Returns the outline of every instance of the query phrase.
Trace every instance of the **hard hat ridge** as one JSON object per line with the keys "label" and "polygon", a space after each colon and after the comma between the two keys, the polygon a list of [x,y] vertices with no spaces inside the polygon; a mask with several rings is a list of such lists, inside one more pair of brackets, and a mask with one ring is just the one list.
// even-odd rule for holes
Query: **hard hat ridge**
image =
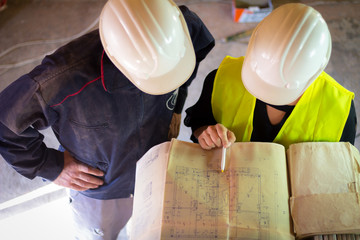
{"label": "hard hat ridge", "polygon": [[163,94],[172,91],[184,83],[191,75],[195,67],[195,55],[191,40],[185,20],[179,8],[172,1],[156,0],[109,0],[104,7],[100,17],[100,34],[102,43],[107,54],[116,67],[123,72],[123,74],[141,90],[150,94]]}
{"label": "hard hat ridge", "polygon": [[325,22],[318,12],[312,8],[303,4],[292,3],[280,6],[260,22],[254,31],[250,39],[248,48],[245,57],[242,72],[242,77],[244,85],[251,94],[265,102],[276,105],[284,105],[295,101],[325,68],[330,57],[331,49],[331,37],[329,31]]}

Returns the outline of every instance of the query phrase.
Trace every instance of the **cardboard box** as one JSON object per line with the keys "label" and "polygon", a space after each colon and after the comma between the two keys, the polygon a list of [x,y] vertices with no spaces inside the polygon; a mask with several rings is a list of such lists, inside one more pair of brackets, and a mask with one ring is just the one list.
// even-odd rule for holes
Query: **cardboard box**
{"label": "cardboard box", "polygon": [[273,9],[273,8],[271,0],[248,1],[247,1],[233,0],[232,12],[233,14],[233,20],[236,22],[244,23],[249,22],[259,22],[270,13]]}

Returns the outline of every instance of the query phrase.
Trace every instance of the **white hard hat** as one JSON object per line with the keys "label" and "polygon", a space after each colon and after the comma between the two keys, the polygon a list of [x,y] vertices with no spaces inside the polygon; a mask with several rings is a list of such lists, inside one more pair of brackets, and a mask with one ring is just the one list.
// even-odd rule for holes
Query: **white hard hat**
{"label": "white hard hat", "polygon": [[331,37],[326,23],[319,12],[310,7],[303,4],[295,3],[289,3],[281,6],[277,8],[259,23],[251,36],[242,69],[242,77],[244,85],[249,92],[257,98],[267,103],[275,105],[285,105],[293,102],[299,98],[310,84],[317,78],[324,69],[329,61],[331,50]]}
{"label": "white hard hat", "polygon": [[101,41],[108,56],[117,68],[137,87],[144,92],[155,95],[168,93],[182,85],[193,73],[195,66],[195,53],[185,20],[179,8],[170,0],[109,0],[104,7],[100,16],[100,26],[99,26]]}

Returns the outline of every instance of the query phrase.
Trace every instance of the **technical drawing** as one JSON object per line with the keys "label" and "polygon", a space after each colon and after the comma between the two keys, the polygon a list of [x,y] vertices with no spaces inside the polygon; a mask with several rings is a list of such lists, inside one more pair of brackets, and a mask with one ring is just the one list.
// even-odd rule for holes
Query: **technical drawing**
{"label": "technical drawing", "polygon": [[[181,166],[177,166],[174,175],[168,177],[165,184],[171,186],[165,189],[173,189],[173,193],[165,194],[173,199],[164,199],[163,223],[165,227],[162,234],[162,239],[185,239],[187,240],[196,239],[270,239],[269,228],[271,223],[269,209],[275,207],[267,205],[267,201],[262,192],[262,177],[258,168],[240,168],[230,169],[221,175],[218,170],[205,170]],[[276,195],[276,191],[272,195]]]}

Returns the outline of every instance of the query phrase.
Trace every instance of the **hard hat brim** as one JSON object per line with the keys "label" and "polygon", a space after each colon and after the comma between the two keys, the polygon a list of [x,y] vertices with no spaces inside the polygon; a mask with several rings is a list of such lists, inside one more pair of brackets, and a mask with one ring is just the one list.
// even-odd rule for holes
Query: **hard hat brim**
{"label": "hard hat brim", "polygon": [[[133,58],[129,61],[128,57],[118,46],[122,44],[115,41],[113,31],[106,31],[112,27],[105,23],[108,23],[112,20],[110,16],[120,17],[112,12],[113,8],[110,5],[110,0],[104,7],[100,16],[99,28],[101,41],[104,47],[105,52],[114,65],[138,88],[143,92],[154,95],[159,95],[168,93],[179,87],[187,81],[192,75],[196,65],[196,61],[195,52],[186,22],[180,10],[175,3],[170,2],[173,6],[177,8],[179,13],[180,26],[184,33],[183,46],[180,47],[183,51],[177,55],[178,59],[177,63],[169,64],[163,70],[165,58],[160,59],[163,61],[151,61],[151,59],[156,59],[157,55]],[[152,70],[148,72],[142,68],[149,67],[146,61],[151,62]],[[129,54],[143,53],[136,48],[135,51],[126,51]],[[123,31],[122,34],[128,34],[124,27],[116,30]],[[138,30],[136,23],[135,25],[128,28]],[[149,44],[148,40],[144,45],[146,48]],[[130,41],[136,41],[136,39],[129,38]],[[124,63],[131,63],[125,67]],[[140,34],[137,39],[141,41]],[[125,45],[129,43],[128,40]]]}
{"label": "hard hat brim", "polygon": [[270,84],[265,81],[258,76],[256,72],[249,70],[251,69],[247,62],[246,57],[243,65],[241,74],[242,80],[245,87],[250,94],[264,102],[269,104],[276,105],[287,105],[292,103],[300,97],[308,86],[306,84],[295,89],[291,89],[282,87],[278,87]]}
{"label": "hard hat brim", "polygon": [[307,88],[321,73],[325,68],[329,60],[331,52],[331,36],[326,23],[320,14],[314,8],[298,3],[288,3],[277,8],[260,22],[253,32],[249,42],[242,70],[242,77],[244,85],[249,92],[257,98],[267,103],[275,105],[286,105],[292,103],[300,97]]}

